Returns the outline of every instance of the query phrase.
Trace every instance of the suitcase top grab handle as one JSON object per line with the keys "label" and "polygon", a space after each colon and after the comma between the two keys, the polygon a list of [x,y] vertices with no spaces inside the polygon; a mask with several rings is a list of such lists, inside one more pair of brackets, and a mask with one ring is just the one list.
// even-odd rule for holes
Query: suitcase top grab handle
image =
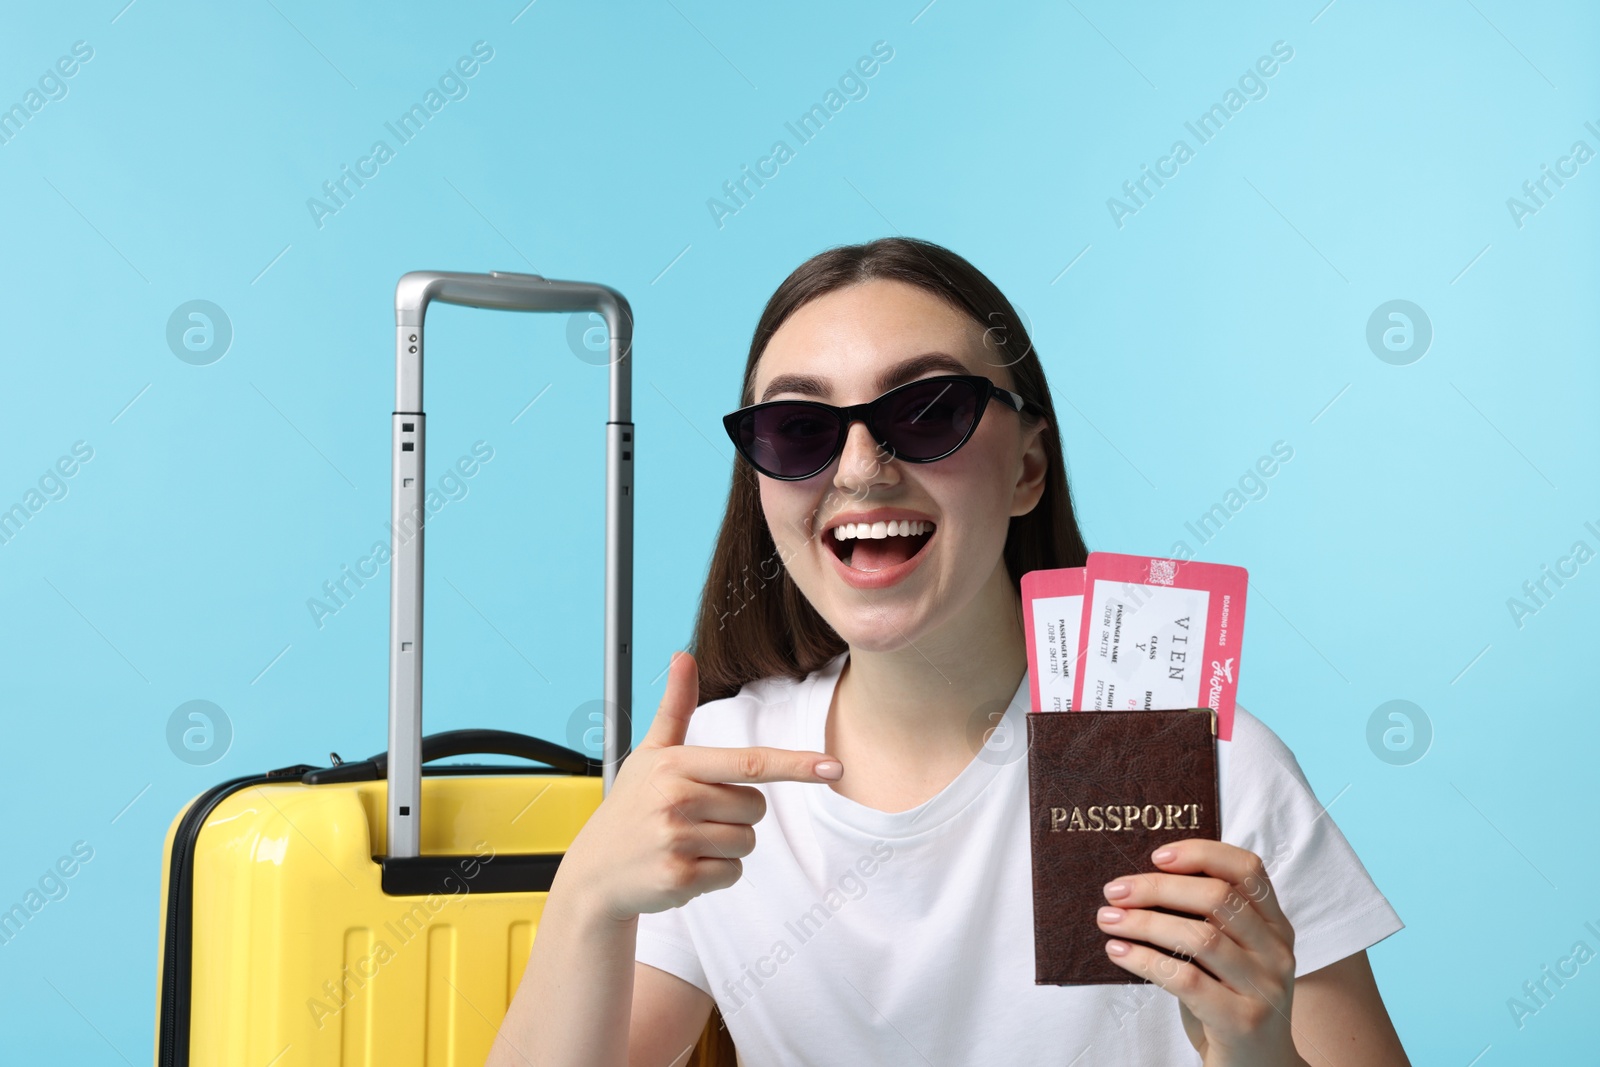
{"label": "suitcase top grab handle", "polygon": [[631,421],[632,312],[625,297],[605,285],[506,272],[476,273],[419,271],[403,274],[396,287],[396,398],[392,430],[392,514],[387,832],[387,857],[406,858],[418,856],[420,839],[423,625],[423,529],[425,522],[425,416],[423,412],[424,320],[429,303],[439,302],[502,310],[567,313],[596,312],[604,318],[609,334],[609,406],[606,424],[603,791],[608,793],[619,765],[631,747],[631,653],[633,580],[633,425]]}

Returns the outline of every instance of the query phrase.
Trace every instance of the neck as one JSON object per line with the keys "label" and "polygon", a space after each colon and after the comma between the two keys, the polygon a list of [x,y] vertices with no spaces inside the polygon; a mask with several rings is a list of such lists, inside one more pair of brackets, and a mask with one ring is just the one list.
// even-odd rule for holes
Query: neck
{"label": "neck", "polygon": [[890,651],[852,648],[836,690],[827,731],[828,743],[872,753],[873,762],[910,763],[928,769],[954,766],[956,774],[975,756],[985,734],[1007,707],[1027,669],[1020,601],[1002,560],[966,612],[944,626]]}

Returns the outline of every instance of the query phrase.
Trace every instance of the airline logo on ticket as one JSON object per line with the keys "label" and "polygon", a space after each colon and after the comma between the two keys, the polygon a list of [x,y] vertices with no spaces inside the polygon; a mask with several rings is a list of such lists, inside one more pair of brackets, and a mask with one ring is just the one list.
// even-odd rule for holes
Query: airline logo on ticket
{"label": "airline logo on ticket", "polygon": [[1075,681],[1072,708],[1080,710],[1212,708],[1218,715],[1218,739],[1231,740],[1247,584],[1247,570],[1238,566],[1097,552],[1089,555],[1085,570],[1082,630],[1083,655]]}
{"label": "airline logo on ticket", "polygon": [[1020,580],[1033,712],[1073,710],[1074,684],[1078,671],[1077,659],[1081,653],[1080,631],[1085,577],[1085,568],[1063,568],[1030,571]]}

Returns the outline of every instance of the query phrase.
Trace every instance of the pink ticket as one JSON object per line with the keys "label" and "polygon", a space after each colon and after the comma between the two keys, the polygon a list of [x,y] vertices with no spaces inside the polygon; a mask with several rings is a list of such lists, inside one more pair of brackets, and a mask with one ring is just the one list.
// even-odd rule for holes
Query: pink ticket
{"label": "pink ticket", "polygon": [[1080,662],[1076,666],[1071,708],[1077,710],[1213,708],[1218,714],[1218,739],[1230,741],[1236,693],[1248,571],[1238,566],[1097,552],[1089,554],[1084,580]]}
{"label": "pink ticket", "polygon": [[1024,625],[1033,711],[1070,711],[1073,707],[1074,686],[1082,644],[1080,638],[1085,568],[1062,568],[1030,571],[1022,576],[1021,583]]}

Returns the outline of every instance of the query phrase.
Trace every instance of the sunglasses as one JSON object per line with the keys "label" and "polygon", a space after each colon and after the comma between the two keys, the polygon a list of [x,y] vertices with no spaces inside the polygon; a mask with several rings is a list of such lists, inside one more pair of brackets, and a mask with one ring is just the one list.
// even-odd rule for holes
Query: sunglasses
{"label": "sunglasses", "polygon": [[821,473],[841,455],[852,422],[864,421],[872,437],[895,459],[924,464],[945,458],[963,446],[973,435],[990,400],[997,399],[1016,411],[1030,410],[1042,416],[1043,409],[1020,395],[997,386],[985,377],[974,375],[945,375],[921,379],[892,389],[870,402],[842,407],[814,401],[781,400],[755,404],[723,416],[724,427],[741,456],[760,473],[777,480],[803,480]]}

